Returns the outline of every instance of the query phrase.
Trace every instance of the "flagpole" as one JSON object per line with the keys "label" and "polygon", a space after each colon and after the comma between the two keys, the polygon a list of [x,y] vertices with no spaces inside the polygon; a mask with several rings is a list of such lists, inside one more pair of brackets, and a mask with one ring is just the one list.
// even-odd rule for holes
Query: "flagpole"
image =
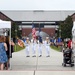
{"label": "flagpole", "polygon": [[39,25],[38,32],[39,30],[38,41],[40,37],[40,22]]}
{"label": "flagpole", "polygon": [[33,25],[33,20],[32,23]]}
{"label": "flagpole", "polygon": [[[32,24],[33,26],[33,22],[32,20]],[[32,37],[33,39],[33,34]]]}

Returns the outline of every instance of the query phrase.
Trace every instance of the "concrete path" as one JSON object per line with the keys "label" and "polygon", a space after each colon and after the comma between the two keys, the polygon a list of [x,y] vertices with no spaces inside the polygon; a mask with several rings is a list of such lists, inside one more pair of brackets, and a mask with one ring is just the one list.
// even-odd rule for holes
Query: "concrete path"
{"label": "concrete path", "polygon": [[63,60],[63,56],[62,52],[58,52],[50,48],[50,57],[46,57],[46,51],[44,46],[42,46],[42,57],[38,57],[38,46],[36,46],[36,57],[32,57],[32,43],[30,46],[30,57],[26,57],[25,49],[21,51],[13,53],[13,59],[12,57],[11,62],[12,70],[23,70],[21,71],[26,70],[41,70],[52,71],[56,70],[54,71],[58,70],[56,71],[60,70],[58,71],[64,70],[62,71],[69,70],[75,70],[75,67],[68,67],[70,66],[66,67],[63,67],[62,64]]}
{"label": "concrete path", "polygon": [[0,71],[0,75],[75,75],[75,71]]}
{"label": "concrete path", "polygon": [[[45,47],[44,46],[42,46],[42,57],[38,57],[38,46],[36,46],[36,55],[37,57],[32,57],[32,45],[30,45],[30,57],[26,57],[25,49],[19,52],[13,53],[13,58],[11,60],[12,63],[11,63],[12,64],[12,70],[57,70],[58,69],[58,70],[60,70],[59,68],[61,68],[62,65],[61,65],[62,64],[62,53],[61,52],[58,52],[53,50],[50,48],[50,57],[46,57],[46,51],[45,51]],[[58,68],[58,67],[60,67]],[[57,68],[57,69],[56,68]]]}
{"label": "concrete path", "polygon": [[67,64],[67,67],[63,67],[62,64],[63,60],[63,56],[62,52],[58,52],[50,48],[50,57],[46,57],[46,53],[45,48],[46,47],[42,46],[42,57],[38,57],[38,47],[36,47],[36,57],[32,57],[32,47],[31,49],[32,45],[31,43],[30,48],[30,57],[26,57],[25,50],[25,49],[21,51],[13,53],[13,58],[11,60],[11,70],[7,71],[3,71],[3,73],[1,70],[0,75],[5,75],[9,73],[9,75],[14,75],[12,74],[17,75],[75,75],[75,71],[74,73],[75,69],[75,65],[74,67],[69,67]]}

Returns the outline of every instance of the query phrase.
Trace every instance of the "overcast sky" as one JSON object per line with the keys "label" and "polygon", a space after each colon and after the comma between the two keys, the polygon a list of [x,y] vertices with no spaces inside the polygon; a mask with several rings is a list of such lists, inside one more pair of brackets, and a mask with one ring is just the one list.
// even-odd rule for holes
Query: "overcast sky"
{"label": "overcast sky", "polygon": [[0,0],[0,10],[75,10],[75,0]]}

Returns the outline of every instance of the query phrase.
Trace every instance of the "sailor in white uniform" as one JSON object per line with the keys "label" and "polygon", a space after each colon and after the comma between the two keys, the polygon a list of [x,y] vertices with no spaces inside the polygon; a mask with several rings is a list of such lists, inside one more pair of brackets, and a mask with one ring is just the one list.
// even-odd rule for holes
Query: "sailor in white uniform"
{"label": "sailor in white uniform", "polygon": [[26,57],[30,57],[29,52],[29,48],[30,42],[28,37],[25,42],[26,50],[25,48],[26,52]]}
{"label": "sailor in white uniform", "polygon": [[31,39],[32,47],[32,52],[33,56],[31,57],[36,57],[35,53],[36,55],[36,43],[37,45],[36,39],[32,38],[34,39]]}
{"label": "sailor in white uniform", "polygon": [[39,36],[38,45],[39,57],[43,56],[42,55],[42,37]]}
{"label": "sailor in white uniform", "polygon": [[46,37],[45,44],[47,57],[50,57],[50,44],[49,37]]}

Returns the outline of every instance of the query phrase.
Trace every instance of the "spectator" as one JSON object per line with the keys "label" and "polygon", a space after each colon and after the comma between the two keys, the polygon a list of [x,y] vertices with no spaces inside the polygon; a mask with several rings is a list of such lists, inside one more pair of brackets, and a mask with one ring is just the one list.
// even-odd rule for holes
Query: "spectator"
{"label": "spectator", "polygon": [[62,40],[59,36],[58,39],[58,43],[62,42]]}
{"label": "spectator", "polygon": [[71,39],[69,40],[67,45],[69,49],[72,49],[72,40]]}
{"label": "spectator", "polygon": [[51,45],[54,45],[54,39],[52,38],[50,39]]}
{"label": "spectator", "polygon": [[[8,70],[10,63],[10,58],[12,57],[13,49],[14,51],[13,46],[15,45],[14,42],[9,40],[9,36],[6,36],[6,42],[8,50],[6,52],[8,59],[7,63],[5,64],[6,66],[6,70]],[[10,51],[10,47],[11,45],[11,49]]]}
{"label": "spectator", "polygon": [[39,41],[38,45],[40,46],[38,46],[39,56],[40,58],[42,55],[42,37],[40,35],[38,39]]}
{"label": "spectator", "polygon": [[57,46],[62,46],[62,39],[59,37],[58,36],[57,42]]}
{"label": "spectator", "polygon": [[56,37],[54,40],[54,46],[56,46]]}
{"label": "spectator", "polygon": [[4,36],[0,36],[0,70],[3,70],[4,68],[4,62],[5,64],[8,60],[6,53],[7,49],[7,45],[8,44],[4,43],[5,39]]}

